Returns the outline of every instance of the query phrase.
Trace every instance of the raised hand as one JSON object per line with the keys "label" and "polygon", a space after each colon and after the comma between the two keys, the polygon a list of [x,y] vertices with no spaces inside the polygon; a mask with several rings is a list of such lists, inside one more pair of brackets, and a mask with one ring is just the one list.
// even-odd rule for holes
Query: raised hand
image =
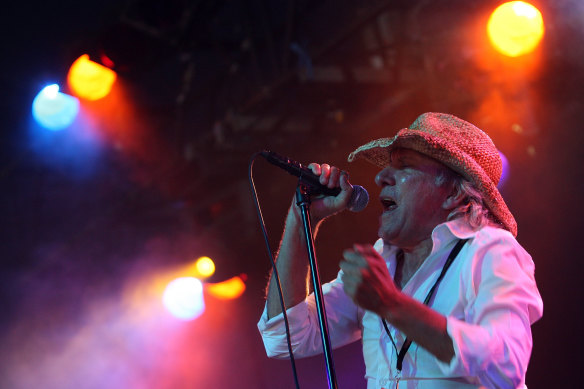
{"label": "raised hand", "polygon": [[345,292],[360,306],[365,309],[377,313],[382,316],[385,316],[401,293],[394,283],[390,275],[384,260],[371,245],[363,245],[355,244],[352,249],[348,249],[343,252],[344,260],[339,264],[344,273],[342,277]]}

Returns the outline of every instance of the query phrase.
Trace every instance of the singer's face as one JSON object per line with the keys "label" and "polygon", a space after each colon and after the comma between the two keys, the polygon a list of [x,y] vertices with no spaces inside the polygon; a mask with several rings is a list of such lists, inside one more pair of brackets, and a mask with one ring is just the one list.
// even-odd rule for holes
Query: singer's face
{"label": "singer's face", "polygon": [[446,209],[445,202],[452,192],[452,184],[441,175],[447,168],[437,161],[413,150],[405,149],[396,149],[392,151],[389,165],[380,171],[375,178],[376,184],[381,187],[380,198],[383,209],[378,234],[384,241],[403,249],[414,248],[422,242],[430,238],[435,226],[445,221],[450,210]]}

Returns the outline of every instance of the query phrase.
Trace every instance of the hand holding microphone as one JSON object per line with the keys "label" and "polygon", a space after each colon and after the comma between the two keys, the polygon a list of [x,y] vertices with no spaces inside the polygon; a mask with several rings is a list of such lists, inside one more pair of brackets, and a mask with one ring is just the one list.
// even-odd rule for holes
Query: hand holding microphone
{"label": "hand holding microphone", "polygon": [[363,187],[356,185],[351,187],[346,172],[341,172],[338,168],[325,164],[311,164],[307,167],[289,158],[281,156],[271,151],[264,151],[260,154],[265,157],[269,162],[285,170],[292,175],[300,178],[302,182],[309,186],[313,191],[314,194],[322,194],[326,196],[323,200],[323,210],[315,209],[316,213],[334,213],[346,208],[354,212],[358,212],[362,210],[367,206],[369,198],[367,191]]}
{"label": "hand holding microphone", "polygon": [[353,209],[354,204],[350,203],[353,193],[357,193],[354,188],[349,182],[348,174],[333,166],[326,164],[311,163],[307,166],[315,175],[318,179],[320,184],[330,189],[334,189],[340,192],[334,196],[329,195],[313,197],[311,208],[311,215],[317,220],[321,220],[345,209]]}

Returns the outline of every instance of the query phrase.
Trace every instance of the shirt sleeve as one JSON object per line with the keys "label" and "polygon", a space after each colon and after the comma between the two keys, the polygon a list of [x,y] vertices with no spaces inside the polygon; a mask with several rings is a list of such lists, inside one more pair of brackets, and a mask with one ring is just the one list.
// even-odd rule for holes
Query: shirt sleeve
{"label": "shirt sleeve", "polygon": [[481,384],[489,388],[517,388],[523,386],[532,346],[532,338],[530,325],[541,317],[543,312],[543,304],[534,279],[534,263],[528,254],[510,235],[487,242],[480,242],[481,236],[471,247],[474,253],[469,263],[470,281],[466,287],[468,303],[464,319],[447,317],[447,330],[453,342],[455,355],[449,363],[439,363],[440,368],[446,376],[474,376],[479,378]]}
{"label": "shirt sleeve", "polygon": [[[334,281],[322,285],[322,287],[331,345],[334,348],[353,342],[361,337],[360,318],[364,314],[344,292],[341,279],[342,270]],[[304,301],[291,308],[287,309],[291,338],[292,349],[295,357],[305,357],[314,355],[322,352],[322,343],[314,295],[310,294]],[[258,324],[258,328],[262,337],[268,357],[279,358],[289,358],[284,321],[282,313],[268,320],[267,311],[265,307]]]}

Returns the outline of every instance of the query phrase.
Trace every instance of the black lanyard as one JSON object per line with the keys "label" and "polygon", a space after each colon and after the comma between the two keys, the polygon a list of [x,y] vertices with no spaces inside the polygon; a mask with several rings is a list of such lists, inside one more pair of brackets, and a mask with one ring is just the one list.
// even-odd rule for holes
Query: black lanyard
{"label": "black lanyard", "polygon": [[[450,253],[438,278],[428,293],[424,301],[424,304],[427,305],[431,299],[438,285],[444,276],[446,272],[468,239],[463,240],[459,240],[455,246]],[[396,365],[397,370],[401,373],[403,360],[413,340],[406,338],[398,354]],[[392,336],[391,335],[385,319],[382,318],[383,325],[397,353],[397,348]]]}

